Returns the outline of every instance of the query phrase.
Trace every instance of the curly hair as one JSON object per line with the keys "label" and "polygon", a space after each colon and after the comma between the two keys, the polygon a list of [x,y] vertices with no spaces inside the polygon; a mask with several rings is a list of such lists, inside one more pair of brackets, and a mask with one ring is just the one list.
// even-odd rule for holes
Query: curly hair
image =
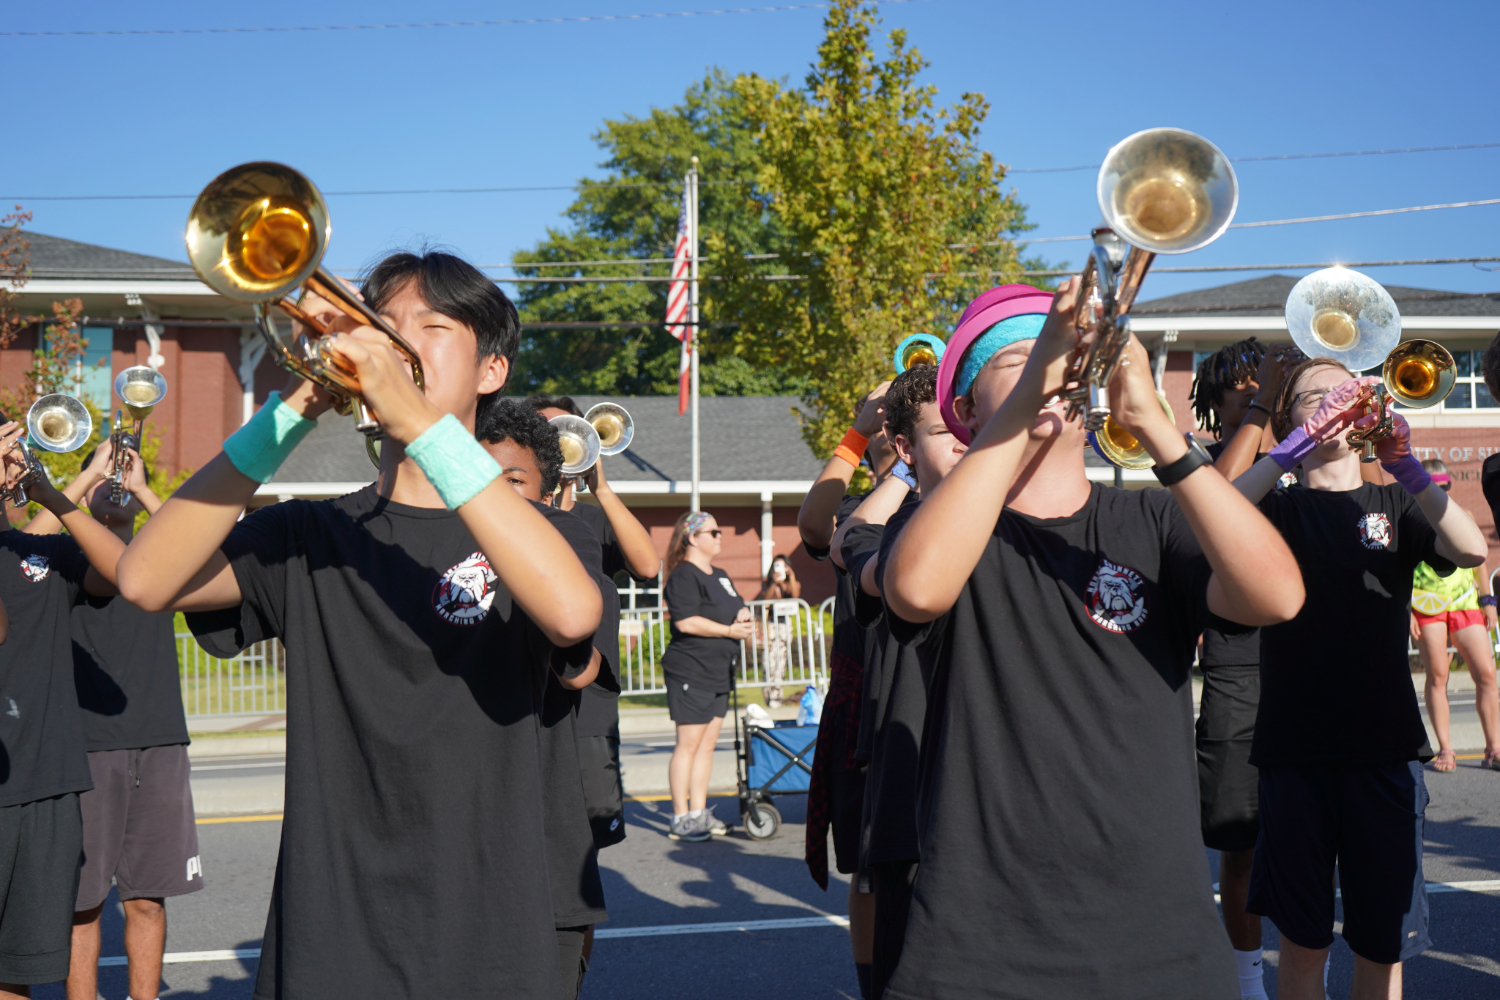
{"label": "curly hair", "polygon": [[1199,428],[1210,432],[1217,438],[1221,437],[1222,428],[1218,408],[1222,406],[1225,391],[1236,388],[1256,378],[1260,364],[1266,354],[1266,348],[1254,336],[1223,347],[1199,364],[1189,398],[1193,404]]}
{"label": "curly hair", "polygon": [[1351,378],[1355,376],[1342,363],[1328,358],[1314,358],[1304,360],[1293,367],[1285,376],[1275,398],[1271,426],[1276,439],[1281,442],[1294,428],[1290,417],[1296,394],[1295,387],[1302,377],[1309,372],[1324,367],[1330,367],[1342,370]]}
{"label": "curly hair", "polygon": [[544,497],[555,491],[560,480],[563,458],[557,431],[528,402],[512,397],[504,397],[485,409],[476,428],[476,438],[482,441],[493,443],[509,440],[532,453],[542,477],[542,493]]}
{"label": "curly hair", "polygon": [[936,392],[938,368],[932,365],[917,365],[896,376],[884,397],[885,409],[885,423],[888,438],[893,441],[898,436],[904,436],[910,441],[914,433],[923,405],[936,402]]}

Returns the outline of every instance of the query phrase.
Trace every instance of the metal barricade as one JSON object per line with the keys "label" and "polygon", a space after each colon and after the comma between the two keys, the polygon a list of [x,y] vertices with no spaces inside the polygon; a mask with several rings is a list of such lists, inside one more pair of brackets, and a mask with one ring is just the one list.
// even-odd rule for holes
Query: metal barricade
{"label": "metal barricade", "polygon": [[176,633],[181,690],[185,712],[189,719],[222,716],[251,716],[284,713],[286,709],[285,682],[285,652],[278,640],[259,641],[234,657],[223,659],[211,656],[199,645],[191,633]]}

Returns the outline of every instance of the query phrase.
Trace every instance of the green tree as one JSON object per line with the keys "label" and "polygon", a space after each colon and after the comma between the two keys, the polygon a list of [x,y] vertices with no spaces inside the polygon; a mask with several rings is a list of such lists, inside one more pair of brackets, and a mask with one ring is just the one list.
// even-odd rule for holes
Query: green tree
{"label": "green tree", "polygon": [[810,381],[803,435],[820,456],[832,453],[859,399],[880,375],[890,373],[893,345],[913,331],[950,331],[965,303],[996,282],[1017,281],[1023,264],[1011,239],[1029,228],[1022,203],[1000,189],[1006,170],[975,143],[990,106],[982,95],[965,93],[952,108],[935,108],[936,88],[916,81],[926,62],[900,29],[890,32],[886,58],[876,58],[870,36],[879,20],[873,7],[856,0],[837,0],[825,20],[825,36],[802,89],[753,75],[737,78],[732,89],[753,134],[738,138],[755,170],[750,197],[786,252],[772,261],[745,259],[733,234],[704,226],[718,282],[708,287],[709,318],[732,329],[732,349],[756,367],[776,366]]}
{"label": "green tree", "polygon": [[[744,120],[743,101],[720,71],[714,70],[689,88],[682,103],[667,109],[653,108],[647,116],[607,120],[593,139],[608,155],[605,179],[583,181],[577,198],[564,214],[572,225],[551,230],[535,249],[517,254],[516,261],[539,262],[671,257],[676,242],[683,179],[695,154],[700,160],[700,230],[735,252],[772,252],[788,245],[779,223],[755,192],[756,146]],[[561,391],[601,394],[675,394],[680,347],[662,326],[648,327],[525,331],[510,392]],[[523,322],[660,322],[666,313],[667,283],[646,282],[519,284],[517,300]],[[735,355],[724,340],[707,331],[699,339],[701,387],[703,394],[802,394],[809,386],[806,376],[788,376],[781,366]],[[613,276],[667,276],[669,265],[630,264],[601,267],[522,267],[517,277]],[[705,280],[700,297],[705,306],[713,291]]]}

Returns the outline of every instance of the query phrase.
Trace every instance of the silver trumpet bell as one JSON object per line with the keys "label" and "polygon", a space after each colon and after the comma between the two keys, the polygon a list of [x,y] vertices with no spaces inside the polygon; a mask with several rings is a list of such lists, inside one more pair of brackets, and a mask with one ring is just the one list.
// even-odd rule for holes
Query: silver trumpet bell
{"label": "silver trumpet bell", "polygon": [[584,418],[597,433],[600,443],[599,455],[607,457],[617,455],[628,449],[633,439],[634,427],[632,416],[622,407],[612,402],[602,402],[591,407],[585,414]]}
{"label": "silver trumpet bell", "polygon": [[579,476],[595,465],[601,455],[601,441],[599,433],[587,419],[570,414],[565,414],[552,418],[549,422],[557,431],[564,462],[561,475],[568,478]]}

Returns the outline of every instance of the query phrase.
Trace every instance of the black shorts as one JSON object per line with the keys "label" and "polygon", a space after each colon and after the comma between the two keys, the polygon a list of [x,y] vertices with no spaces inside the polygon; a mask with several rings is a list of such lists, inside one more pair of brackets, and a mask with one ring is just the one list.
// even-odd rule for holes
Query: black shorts
{"label": "black shorts", "polygon": [[180,744],[137,749],[96,751],[87,754],[94,788],[80,795],[84,837],[84,861],[74,909],[90,910],[104,902],[114,881],[120,899],[161,898],[191,893],[204,887],[189,777],[190,767],[186,745]]}
{"label": "black shorts", "polygon": [[73,911],[82,860],[83,833],[77,792],[0,809],[0,983],[23,985],[57,982],[66,978],[70,964]]}
{"label": "black shorts", "polygon": [[901,958],[912,897],[912,889],[918,866],[915,860],[872,863],[869,868],[874,895],[873,959],[871,971],[871,1000],[877,1000],[881,997]]}
{"label": "black shorts", "polygon": [[1269,766],[1260,768],[1261,837],[1256,847],[1246,909],[1271,919],[1283,936],[1307,949],[1322,949],[1332,944],[1335,915],[1334,876],[1336,866],[1344,911],[1343,938],[1356,954],[1375,963],[1391,964],[1412,958],[1429,948],[1427,897],[1422,869],[1424,813],[1428,798],[1420,762],[1383,764],[1328,764]]}
{"label": "black shorts", "polygon": [[689,725],[700,725],[724,718],[727,712],[729,693],[725,691],[718,692],[702,685],[668,678],[666,686],[670,719],[676,724]]}
{"label": "black shorts", "polygon": [[583,955],[583,947],[588,926],[566,928],[557,928],[558,953],[560,978],[562,985],[562,997],[566,1000],[576,1000],[580,992],[584,975],[587,969],[587,961]]}
{"label": "black shorts", "polygon": [[862,762],[854,767],[832,767],[828,773],[830,789],[829,806],[829,820],[834,848],[836,870],[841,873],[858,876],[858,891],[867,893],[871,891],[868,872],[861,868],[862,854],[860,849],[867,768]]}
{"label": "black shorts", "polygon": [[1204,682],[1196,733],[1202,839],[1207,848],[1223,851],[1246,851],[1254,848],[1258,835],[1258,776],[1249,759],[1259,698],[1260,680],[1258,664],[1205,666]]}
{"label": "black shorts", "polygon": [[623,810],[623,789],[619,759],[619,739],[608,736],[578,736],[576,742],[586,808],[596,848],[600,849],[617,844],[626,838]]}

